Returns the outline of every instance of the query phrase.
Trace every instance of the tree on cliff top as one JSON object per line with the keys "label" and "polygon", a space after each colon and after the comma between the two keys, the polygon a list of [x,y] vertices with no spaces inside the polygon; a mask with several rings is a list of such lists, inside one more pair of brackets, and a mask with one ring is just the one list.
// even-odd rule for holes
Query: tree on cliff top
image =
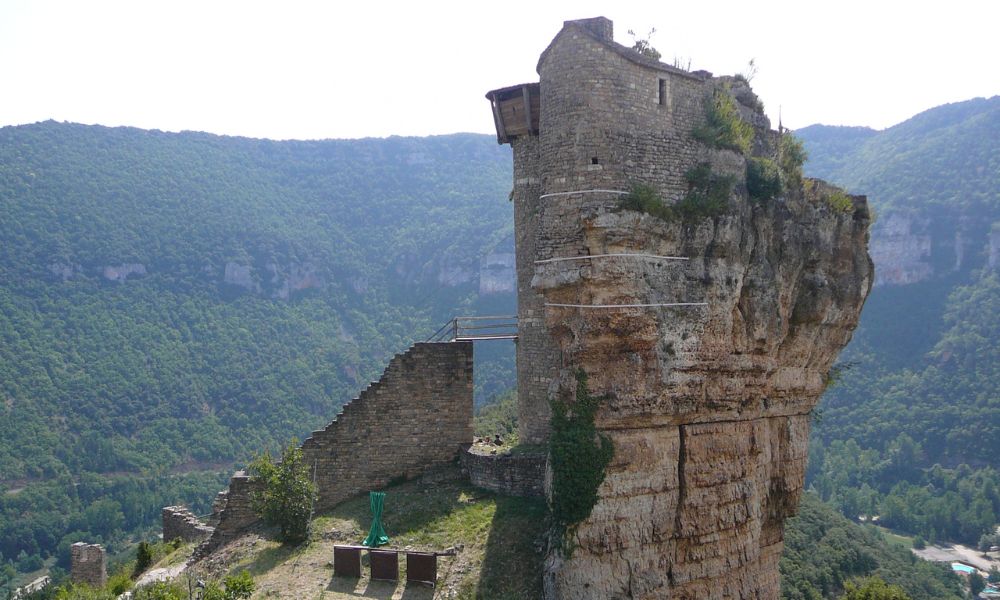
{"label": "tree on cliff top", "polygon": [[297,446],[297,441],[293,439],[283,452],[280,461],[275,463],[268,451],[256,456],[248,466],[248,470],[254,480],[262,483],[262,489],[251,496],[252,508],[266,523],[279,527],[282,542],[299,542],[307,539],[312,510],[317,491],[310,477],[309,467],[305,464],[302,452]]}

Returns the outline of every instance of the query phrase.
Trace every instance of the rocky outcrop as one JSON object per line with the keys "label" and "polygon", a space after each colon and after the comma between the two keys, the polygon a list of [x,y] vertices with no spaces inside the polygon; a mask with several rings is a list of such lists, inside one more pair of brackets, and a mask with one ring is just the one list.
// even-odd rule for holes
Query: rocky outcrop
{"label": "rocky outcrop", "polygon": [[[714,598],[777,599],[784,519],[794,513],[803,486],[810,418],[836,356],[850,339],[875,276],[867,250],[870,215],[865,197],[851,197],[814,179],[803,182],[786,160],[795,149],[771,129],[760,103],[744,80],[676,69],[613,42],[611,21],[602,17],[567,22],[538,60],[540,81],[488,92],[500,143],[512,143],[519,307],[518,371],[520,435],[530,442],[552,441],[547,492],[552,499],[554,528],[543,574],[547,598]],[[761,183],[784,162],[780,193],[761,194]],[[589,498],[596,480],[596,499],[589,514],[561,498]],[[747,157],[753,157],[756,196],[750,199]],[[592,413],[596,436],[580,419]],[[604,439],[614,448],[607,466]]]}
{"label": "rocky outcrop", "polygon": [[842,214],[800,195],[760,206],[733,197],[730,214],[693,225],[670,223],[581,195],[543,206],[540,257],[633,253],[688,257],[688,261],[607,258],[559,264],[537,271],[533,284],[550,304],[707,303],[705,307],[602,309],[550,308],[545,321],[561,352],[563,363],[553,395],[573,395],[575,368],[588,373],[592,393],[605,396],[595,422],[614,444],[615,452],[591,515],[573,534],[574,553],[569,560],[556,550],[549,555],[547,585],[550,597],[777,598],[783,521],[795,509],[803,483],[808,447],[809,415],[824,388],[824,378],[841,348],[849,341],[872,281],[872,265],[866,253],[868,213],[864,198],[854,198],[854,211]]}
{"label": "rocky outcrop", "polygon": [[147,268],[142,264],[138,263],[125,263],[120,265],[108,265],[103,267],[102,271],[102,275],[104,279],[111,281],[124,282],[129,276],[138,276],[147,274]]}
{"label": "rocky outcrop", "polygon": [[223,280],[226,284],[237,286],[253,292],[260,292],[260,284],[254,279],[251,266],[230,261],[225,264]]}
{"label": "rocky outcrop", "polygon": [[81,275],[83,271],[81,265],[77,264],[72,264],[60,262],[54,262],[49,265],[49,272],[60,278],[64,282],[77,276]]}
{"label": "rocky outcrop", "polygon": [[883,219],[873,231],[871,247],[871,255],[877,267],[876,276],[876,285],[902,285],[919,282],[930,278],[934,272],[930,261],[932,246],[932,238],[927,230],[929,225],[928,219],[902,213],[894,213]]}
{"label": "rocky outcrop", "polygon": [[267,268],[271,275],[271,284],[274,289],[273,296],[287,301],[293,293],[322,287],[323,281],[315,266],[310,263],[301,264],[281,265],[270,263]]}

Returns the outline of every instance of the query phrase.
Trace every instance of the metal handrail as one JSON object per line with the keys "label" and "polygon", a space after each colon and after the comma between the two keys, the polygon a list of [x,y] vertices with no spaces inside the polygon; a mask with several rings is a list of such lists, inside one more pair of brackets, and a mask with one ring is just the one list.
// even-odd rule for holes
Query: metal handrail
{"label": "metal handrail", "polygon": [[[498,315],[496,316],[466,316],[454,317],[443,325],[427,339],[427,342],[434,342],[464,340],[474,340],[513,339],[517,337],[517,317],[513,315]],[[501,321],[492,323],[482,323],[485,321]],[[469,322],[469,325],[463,325],[463,322]]]}

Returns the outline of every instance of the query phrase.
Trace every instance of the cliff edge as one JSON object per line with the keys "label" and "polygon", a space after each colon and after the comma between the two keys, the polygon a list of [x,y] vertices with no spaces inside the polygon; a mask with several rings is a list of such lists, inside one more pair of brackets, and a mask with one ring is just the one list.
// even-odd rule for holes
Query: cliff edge
{"label": "cliff edge", "polygon": [[836,356],[849,341],[874,278],[867,247],[870,216],[866,199],[801,176],[802,147],[782,131],[773,131],[746,79],[683,71],[613,42],[611,21],[597,18],[567,22],[538,61],[539,82],[489,92],[500,143],[512,143],[514,158],[514,191],[520,326],[518,347],[519,413],[522,440],[549,443],[548,496],[555,524],[546,557],[544,585],[547,598],[778,598],[783,521],[795,511],[803,484],[811,413],[825,387]]}

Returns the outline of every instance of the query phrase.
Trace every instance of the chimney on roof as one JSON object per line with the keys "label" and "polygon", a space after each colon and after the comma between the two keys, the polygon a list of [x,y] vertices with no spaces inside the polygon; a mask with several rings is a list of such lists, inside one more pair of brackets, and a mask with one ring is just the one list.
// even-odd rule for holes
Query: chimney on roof
{"label": "chimney on roof", "polygon": [[564,26],[572,23],[582,27],[595,35],[601,39],[609,42],[613,41],[613,21],[605,17],[594,17],[596,18],[573,20],[564,22]]}

